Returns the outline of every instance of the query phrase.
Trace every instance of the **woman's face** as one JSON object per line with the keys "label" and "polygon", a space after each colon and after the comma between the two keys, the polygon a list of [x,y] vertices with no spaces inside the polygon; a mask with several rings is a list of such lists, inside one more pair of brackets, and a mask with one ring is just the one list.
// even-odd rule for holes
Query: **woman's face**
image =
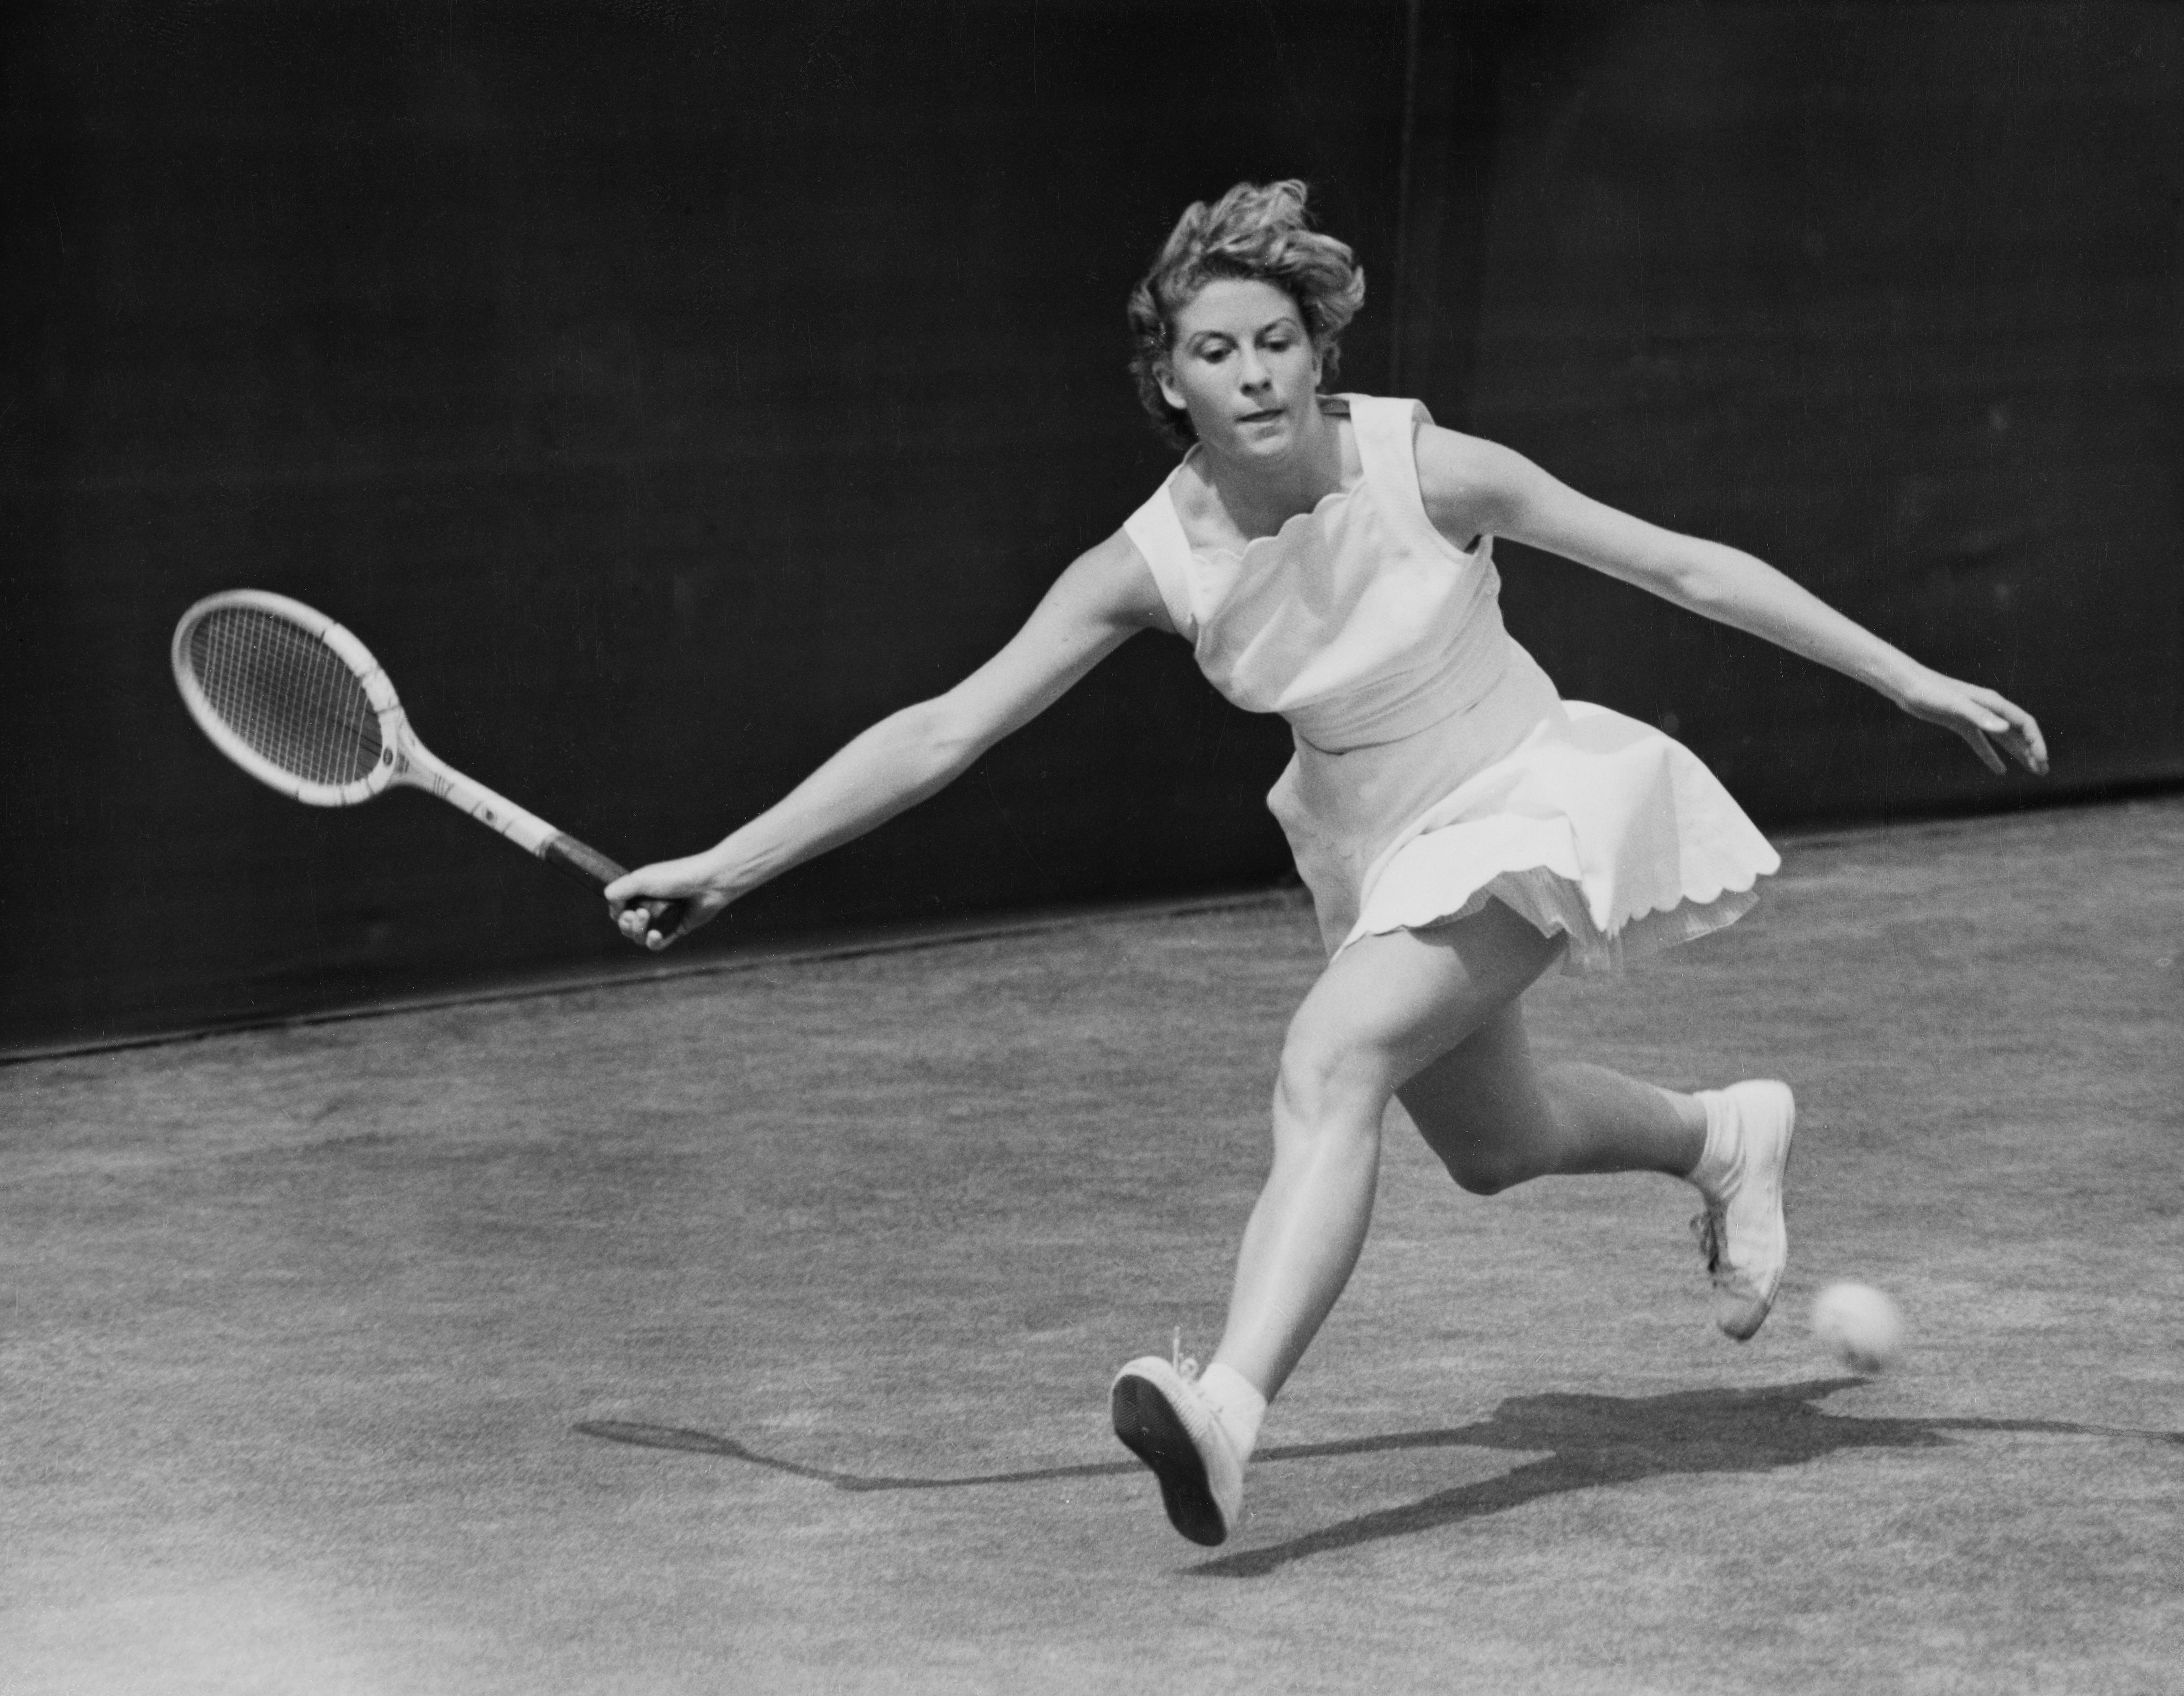
{"label": "woman's face", "polygon": [[1276,459],[1290,451],[1317,414],[1317,390],[1321,361],[1307,335],[1297,304],[1285,291],[1263,281],[1223,279],[1208,283],[1175,314],[1171,354],[1158,379],[1164,398],[1187,412],[1199,440],[1217,454],[1249,459]]}

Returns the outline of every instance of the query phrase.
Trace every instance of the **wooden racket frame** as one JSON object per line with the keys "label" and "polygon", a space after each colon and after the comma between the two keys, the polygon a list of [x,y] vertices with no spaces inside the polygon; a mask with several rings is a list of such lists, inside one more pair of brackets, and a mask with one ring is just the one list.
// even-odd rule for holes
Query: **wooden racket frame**
{"label": "wooden racket frame", "polygon": [[[218,748],[242,770],[275,790],[309,806],[337,807],[361,804],[399,784],[420,789],[450,804],[555,868],[589,885],[602,887],[625,874],[619,864],[452,767],[426,749],[412,728],[390,678],[362,642],[339,623],[304,603],[270,592],[242,589],[221,592],[195,602],[178,621],[170,648],[177,687],[192,717]],[[188,641],[197,625],[210,612],[226,608],[249,608],[285,620],[323,642],[351,669],[378,718],[382,749],[378,763],[365,776],[339,785],[302,780],[265,759],[232,731],[207,699],[187,658]],[[653,904],[651,928],[671,937],[680,922],[682,903]]]}

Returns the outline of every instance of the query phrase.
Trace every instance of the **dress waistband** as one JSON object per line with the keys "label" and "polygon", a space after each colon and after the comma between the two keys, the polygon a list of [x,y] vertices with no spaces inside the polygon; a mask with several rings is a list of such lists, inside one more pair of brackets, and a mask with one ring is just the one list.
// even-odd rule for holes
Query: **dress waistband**
{"label": "dress waistband", "polygon": [[1473,662],[1446,669],[1422,683],[1409,682],[1383,703],[1368,703],[1362,712],[1356,698],[1296,709],[1286,715],[1298,740],[1320,753],[1337,755],[1407,739],[1479,705],[1500,687],[1508,672],[1511,643],[1504,637],[1485,665]]}

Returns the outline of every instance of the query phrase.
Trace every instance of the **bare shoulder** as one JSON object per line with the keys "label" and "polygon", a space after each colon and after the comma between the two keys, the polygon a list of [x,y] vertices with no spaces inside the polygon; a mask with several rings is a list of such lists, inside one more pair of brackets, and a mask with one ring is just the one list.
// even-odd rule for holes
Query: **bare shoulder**
{"label": "bare shoulder", "polygon": [[1573,489],[1518,452],[1478,437],[1429,425],[1418,431],[1417,453],[1422,499],[1435,527],[1462,546],[1482,532],[1535,547],[1626,578],[1644,575],[1643,561],[1659,558],[1668,532]]}
{"label": "bare shoulder", "polygon": [[1172,622],[1149,563],[1125,531],[1119,529],[1073,559],[1056,584],[1050,598],[1065,598],[1084,614],[1131,628],[1148,628],[1173,632]]}
{"label": "bare shoulder", "polygon": [[1536,468],[1514,452],[1487,440],[1427,423],[1417,428],[1414,452],[1421,496],[1429,516],[1437,529],[1462,546],[1481,533],[1505,534],[1529,476],[1537,475]]}

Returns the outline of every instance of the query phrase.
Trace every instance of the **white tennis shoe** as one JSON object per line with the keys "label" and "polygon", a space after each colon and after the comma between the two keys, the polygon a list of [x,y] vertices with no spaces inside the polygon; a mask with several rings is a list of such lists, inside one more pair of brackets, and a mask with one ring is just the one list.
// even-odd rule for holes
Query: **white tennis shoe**
{"label": "white tennis shoe", "polygon": [[1217,1546],[1228,1538],[1241,1515],[1243,1464],[1214,1410],[1200,1391],[1190,1362],[1179,1366],[1156,1355],[1133,1360],[1120,1370],[1111,1387],[1111,1408],[1115,1434],[1155,1474],[1170,1521],[1183,1536],[1201,1545]]}
{"label": "white tennis shoe", "polygon": [[1784,1177],[1795,1127],[1796,1109],[1792,1091],[1780,1082],[1753,1080],[1713,1093],[1733,1118],[1733,1134],[1725,1150],[1711,1147],[1692,1178],[1707,1200],[1706,1210],[1691,1221],[1713,1279],[1716,1322],[1724,1333],[1741,1342],[1755,1335],[1769,1315],[1786,1263],[1787,1240],[1783,1207]]}

